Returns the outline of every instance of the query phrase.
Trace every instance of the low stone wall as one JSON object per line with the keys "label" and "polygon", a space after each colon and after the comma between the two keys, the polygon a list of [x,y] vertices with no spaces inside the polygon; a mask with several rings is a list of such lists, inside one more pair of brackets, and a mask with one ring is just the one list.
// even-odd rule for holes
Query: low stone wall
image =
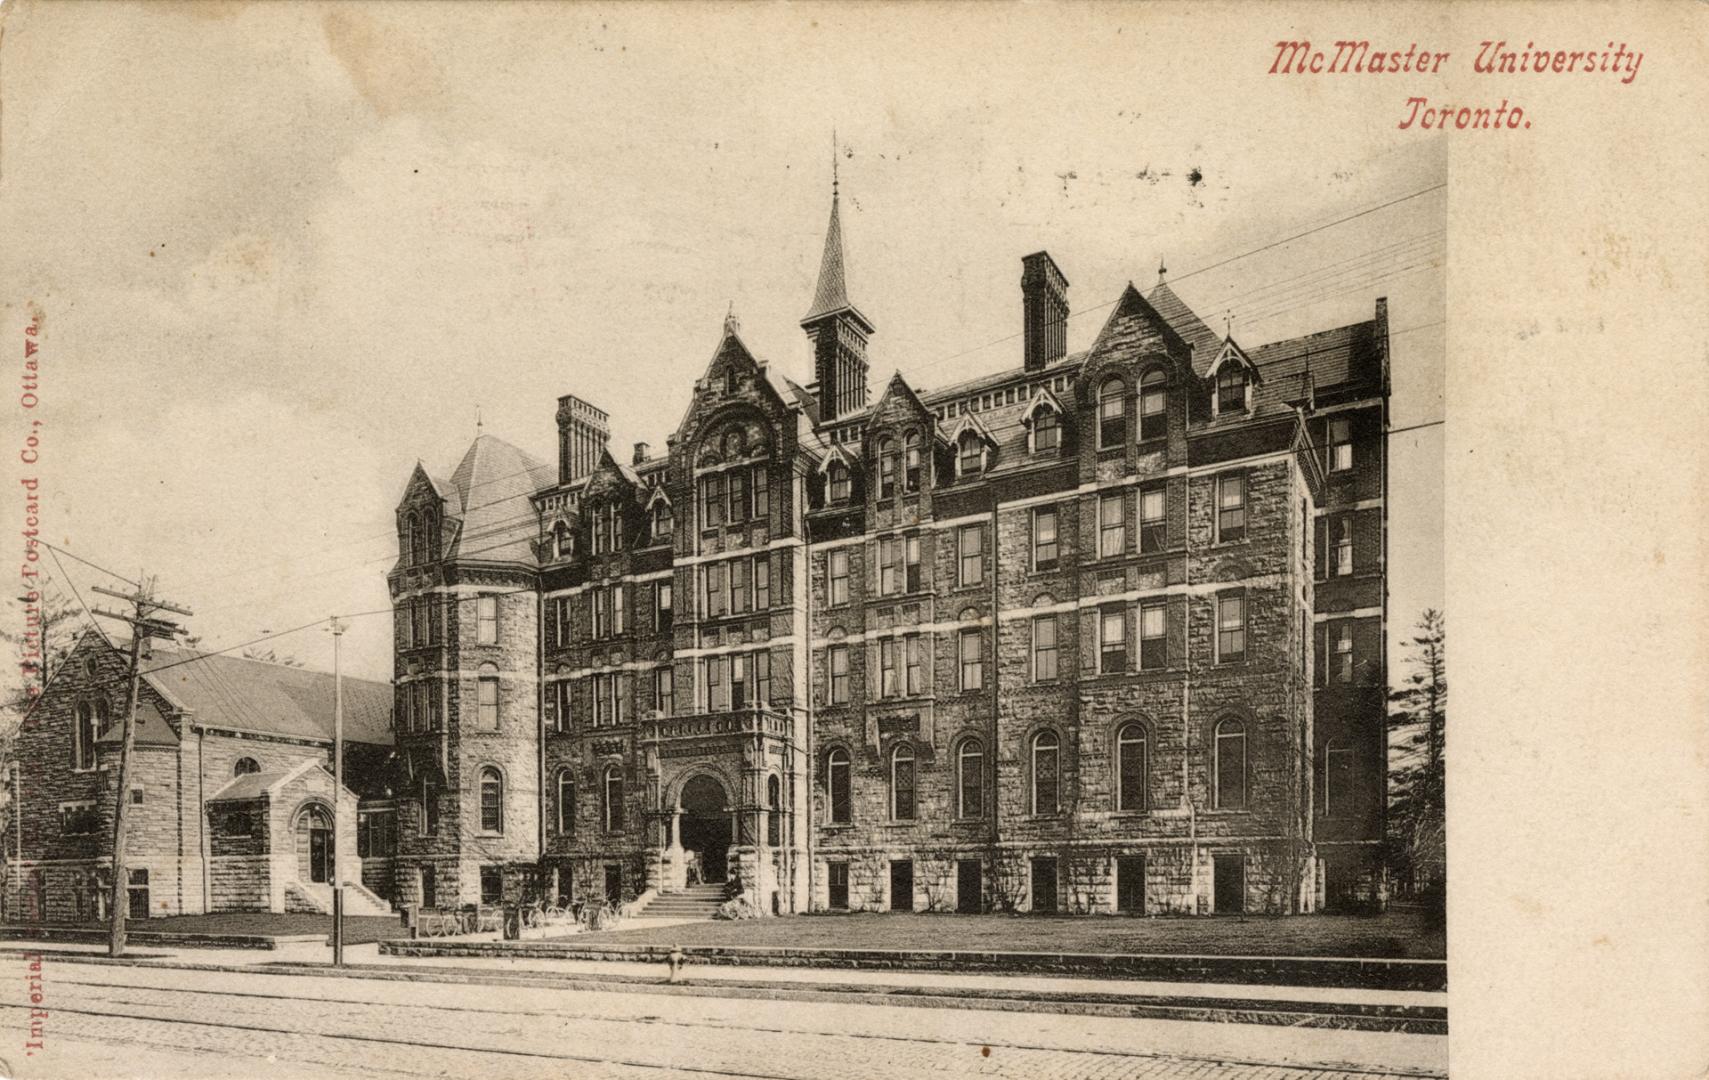
{"label": "low stone wall", "polygon": [[[251,949],[274,950],[305,943],[323,945],[327,939],[326,934],[290,935],[262,935],[160,932],[156,931],[126,931],[127,944],[226,949]],[[109,939],[109,930],[35,925],[0,926],[0,939],[53,941],[87,943],[106,943]]]}
{"label": "low stone wall", "polygon": [[[690,963],[746,966],[985,973],[1132,979],[1145,981],[1348,987],[1439,992],[1447,989],[1446,961],[1346,958],[1182,956],[1177,955],[851,949],[809,949],[748,946],[686,946],[681,949]],[[472,956],[665,963],[672,947],[660,945],[599,945],[574,942],[455,942],[419,941],[381,941],[379,950],[390,955],[451,958]]]}

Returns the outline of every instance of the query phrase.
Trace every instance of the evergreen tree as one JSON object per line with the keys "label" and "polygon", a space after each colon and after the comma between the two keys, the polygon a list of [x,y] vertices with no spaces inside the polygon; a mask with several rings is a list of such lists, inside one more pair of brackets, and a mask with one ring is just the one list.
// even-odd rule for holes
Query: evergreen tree
{"label": "evergreen tree", "polygon": [[[1443,614],[1435,609],[1425,610],[1408,645],[1410,673],[1390,695],[1391,765],[1390,771],[1389,838],[1395,869],[1406,884],[1418,883],[1422,877],[1430,886],[1445,883],[1445,725],[1448,688],[1445,672],[1445,636]],[[1439,900],[1440,890],[1431,889],[1429,893]]]}

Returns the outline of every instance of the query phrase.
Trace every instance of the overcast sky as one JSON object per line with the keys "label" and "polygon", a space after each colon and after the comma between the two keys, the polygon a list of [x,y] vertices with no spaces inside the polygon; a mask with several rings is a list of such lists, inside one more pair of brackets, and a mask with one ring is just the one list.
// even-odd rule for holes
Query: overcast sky
{"label": "overcast sky", "polygon": [[[1020,362],[1020,256],[1046,247],[1071,281],[1070,349],[1086,347],[1127,280],[1148,290],[1163,259],[1180,294],[1220,331],[1228,314],[1243,346],[1369,318],[1376,296],[1390,297],[1397,427],[1442,419],[1444,164],[1440,142],[1394,129],[1395,103],[1266,79],[1273,27],[1218,41],[1212,58],[1188,8],[831,9],[337,7],[214,4],[189,7],[13,9],[0,68],[0,265],[7,341],[17,342],[31,303],[43,313],[41,397],[44,536],[127,576],[146,567],[169,597],[192,607],[204,647],[224,647],[336,613],[386,608],[394,508],[415,460],[448,474],[484,419],[485,429],[553,462],[555,398],[571,391],[612,412],[614,453],[673,430],[733,304],[751,346],[784,374],[809,379],[809,351],[797,323],[810,299],[828,211],[833,125],[839,138],[851,297],[874,322],[872,386],[897,368],[923,389]],[[1392,437],[1391,638],[1402,638],[1419,608],[1442,604],[1440,427]],[[390,617],[359,617],[346,640],[348,672],[390,677]],[[317,628],[269,644],[316,667],[330,667],[330,639]],[[1392,200],[1395,205],[1200,273],[1194,271]],[[75,566],[78,587],[114,582]],[[1332,28],[1299,24],[1297,34],[1333,38]]]}

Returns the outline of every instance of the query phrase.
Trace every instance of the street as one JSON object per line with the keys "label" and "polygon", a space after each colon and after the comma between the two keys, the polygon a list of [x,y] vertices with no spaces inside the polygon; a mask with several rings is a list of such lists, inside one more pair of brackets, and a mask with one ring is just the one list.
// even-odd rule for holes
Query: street
{"label": "street", "polygon": [[1439,1036],[842,1003],[768,1002],[699,997],[87,964],[47,957],[43,968],[41,1048],[25,1051],[31,1030],[27,980],[20,977],[6,996],[0,1054],[16,1077],[192,1076],[197,1077],[642,1077],[711,1075],[791,1080],[874,1077],[1163,1078],[1314,1080],[1446,1075],[1446,1040]]}

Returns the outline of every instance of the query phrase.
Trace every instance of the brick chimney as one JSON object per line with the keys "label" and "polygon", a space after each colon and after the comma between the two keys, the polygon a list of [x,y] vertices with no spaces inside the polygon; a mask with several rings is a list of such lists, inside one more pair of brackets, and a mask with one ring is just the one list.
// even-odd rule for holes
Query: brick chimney
{"label": "brick chimney", "polygon": [[609,438],[608,413],[572,395],[560,397],[556,418],[559,430],[560,483],[572,483],[590,474],[596,467]]}
{"label": "brick chimney", "polygon": [[1066,322],[1069,312],[1067,297],[1068,282],[1047,252],[1041,251],[1024,257],[1022,281],[1024,334],[1024,368],[1029,371],[1037,371],[1066,356]]}
{"label": "brick chimney", "polygon": [[632,465],[639,465],[646,461],[649,455],[649,444],[643,441],[634,443],[632,459]]}

